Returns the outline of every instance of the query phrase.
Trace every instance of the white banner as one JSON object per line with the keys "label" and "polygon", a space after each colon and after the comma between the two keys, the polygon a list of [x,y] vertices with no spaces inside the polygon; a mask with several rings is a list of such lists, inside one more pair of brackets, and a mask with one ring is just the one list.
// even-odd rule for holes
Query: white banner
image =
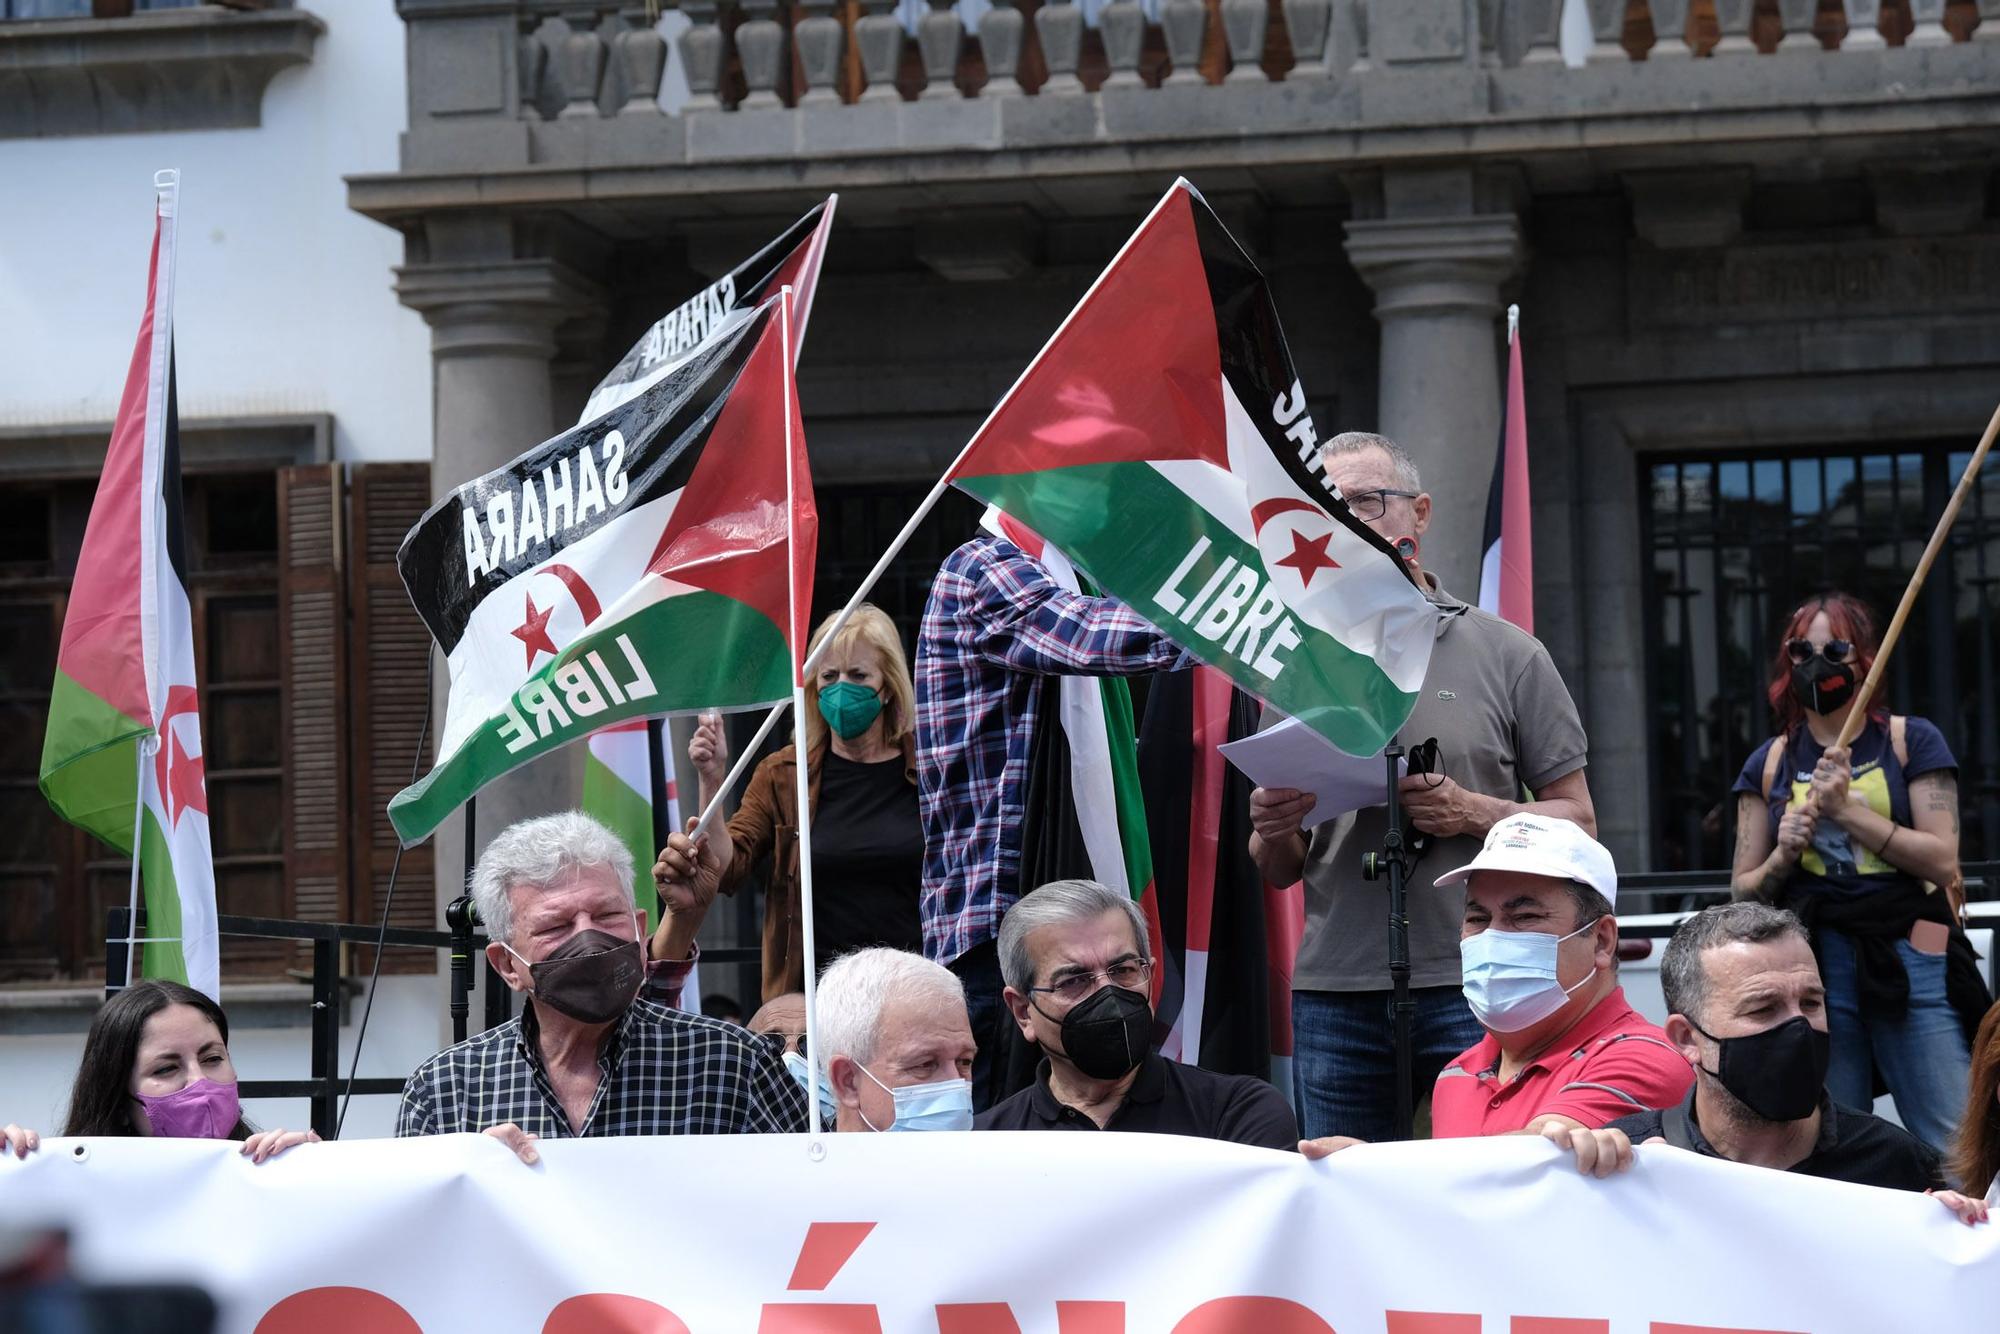
{"label": "white banner", "polygon": [[909,1331],[942,1334],[1683,1334],[1698,1330],[1856,1334],[1989,1328],[2000,1308],[2000,1223],[1969,1230],[1933,1199],[1729,1165],[1663,1147],[1642,1148],[1629,1174],[1596,1182],[1537,1139],[1493,1139],[1363,1147],[1314,1165],[1289,1154],[1166,1136],[1046,1133],[544,1141],[540,1166],[526,1168],[494,1140],[475,1136],[303,1146],[255,1167],[225,1143],[145,1140],[49,1141],[24,1164],[0,1160],[0,1229],[58,1223],[74,1229],[74,1262],[88,1280],[200,1282],[223,1303],[223,1330],[644,1331],[702,1334]]}

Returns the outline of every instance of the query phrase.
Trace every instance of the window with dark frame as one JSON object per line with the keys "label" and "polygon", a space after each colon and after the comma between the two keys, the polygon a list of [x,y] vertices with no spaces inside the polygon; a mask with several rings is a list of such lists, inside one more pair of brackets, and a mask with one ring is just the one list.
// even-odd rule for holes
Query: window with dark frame
{"label": "window with dark frame", "polygon": [[[104,911],[129,896],[130,860],[57,817],[38,791],[40,755],[64,613],[96,480],[0,482],[0,817],[15,834],[0,862],[0,983],[84,981],[102,979]],[[267,916],[291,916],[285,869],[281,722],[285,695],[280,669],[277,475],[265,472],[194,474],[184,478],[191,604],[202,702],[205,771],[220,912]],[[276,974],[287,959],[254,941],[224,941],[222,962],[227,976]]]}
{"label": "window with dark frame", "polygon": [[[1960,442],[1927,442],[1872,448],[1646,456],[1639,470],[1651,780],[1650,849],[1655,870],[1720,870],[1731,865],[1736,805],[1729,792],[1747,757],[1773,730],[1766,694],[1777,637],[1794,608],[1814,593],[1838,588],[1863,598],[1885,626],[1970,454]],[[1939,726],[1959,763],[1963,861],[2000,857],[2000,717],[1995,716],[2000,624],[1992,586],[2000,580],[2000,475],[1989,469],[1980,478],[1913,611],[1886,677],[1887,702],[1896,712],[1926,717]]]}

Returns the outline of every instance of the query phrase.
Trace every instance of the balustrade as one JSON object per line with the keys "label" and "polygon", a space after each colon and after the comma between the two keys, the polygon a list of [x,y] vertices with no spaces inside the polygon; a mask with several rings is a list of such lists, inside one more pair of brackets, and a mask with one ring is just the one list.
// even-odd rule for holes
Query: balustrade
{"label": "balustrade", "polygon": [[[898,0],[678,0],[684,25],[670,53],[685,75],[688,109],[748,109],[966,97],[1078,97],[1101,90],[1344,79],[1386,66],[1438,62],[1370,51],[1370,29],[1389,26],[1388,0],[925,0],[899,17]],[[1592,41],[1581,54],[1584,68],[1659,61],[1760,59],[1778,53],[1836,60],[1842,53],[2000,39],[2000,0],[1654,0],[1628,8],[1627,0],[1573,0],[1588,16]],[[654,21],[639,6],[530,1],[521,13],[519,69],[522,115],[549,119],[656,113],[669,50]],[[1560,39],[1565,0],[1481,0],[1477,51],[1440,56],[1498,68],[1563,67]]]}

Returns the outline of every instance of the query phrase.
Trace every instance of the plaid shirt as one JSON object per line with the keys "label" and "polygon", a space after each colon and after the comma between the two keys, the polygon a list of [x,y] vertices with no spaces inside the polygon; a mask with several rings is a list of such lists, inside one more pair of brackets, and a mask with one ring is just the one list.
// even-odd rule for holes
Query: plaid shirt
{"label": "plaid shirt", "polygon": [[600,1081],[580,1131],[573,1131],[540,1058],[532,1000],[522,1015],[445,1050],[423,1063],[406,1082],[396,1130],[398,1137],[478,1131],[509,1121],[544,1138],[698,1134],[803,1132],[808,1127],[804,1091],[783,1065],[776,1048],[737,1026],[635,1000],[610,1032],[599,1056]]}
{"label": "plaid shirt", "polygon": [[921,909],[925,954],[946,964],[997,934],[1000,918],[1018,896],[1022,822],[1032,740],[1049,679],[1065,675],[1137,675],[1174,666],[1182,656],[1170,640],[1121,602],[1069,592],[1053,581],[1045,567],[1002,538],[984,537],[965,543],[947,557],[933,582],[919,634],[916,665],[918,778],[925,851]]}

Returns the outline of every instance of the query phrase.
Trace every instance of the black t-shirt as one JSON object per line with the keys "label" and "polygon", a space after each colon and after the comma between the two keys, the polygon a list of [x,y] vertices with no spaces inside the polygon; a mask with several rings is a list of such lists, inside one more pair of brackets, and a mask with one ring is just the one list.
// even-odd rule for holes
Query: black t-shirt
{"label": "black t-shirt", "polygon": [[1048,1130],[1144,1132],[1185,1135],[1276,1149],[1295,1150],[1300,1136],[1292,1108],[1274,1086],[1253,1077],[1221,1074],[1186,1065],[1150,1052],[1123,1103],[1101,1129],[1088,1115],[1059,1103],[1049,1088],[1050,1063],[1044,1058],[1034,1084],[990,1108],[975,1119],[975,1130]]}
{"label": "black t-shirt", "polygon": [[845,952],[878,945],[920,952],[922,935],[918,904],[921,883],[923,844],[916,787],[909,781],[903,756],[872,764],[843,759],[829,748],[823,755],[818,802],[812,824],[816,966],[821,969]]}
{"label": "black t-shirt", "polygon": [[[1874,1115],[1841,1107],[1822,1096],[1820,1133],[1811,1153],[1787,1171],[1797,1174],[1883,1188],[1921,1191],[1945,1186],[1937,1154],[1908,1132]],[[1722,1157],[1696,1124],[1692,1090],[1683,1103],[1669,1109],[1643,1111],[1611,1122],[1609,1127],[1623,1131],[1635,1145],[1662,1135],[1669,1144],[1713,1157]]]}

